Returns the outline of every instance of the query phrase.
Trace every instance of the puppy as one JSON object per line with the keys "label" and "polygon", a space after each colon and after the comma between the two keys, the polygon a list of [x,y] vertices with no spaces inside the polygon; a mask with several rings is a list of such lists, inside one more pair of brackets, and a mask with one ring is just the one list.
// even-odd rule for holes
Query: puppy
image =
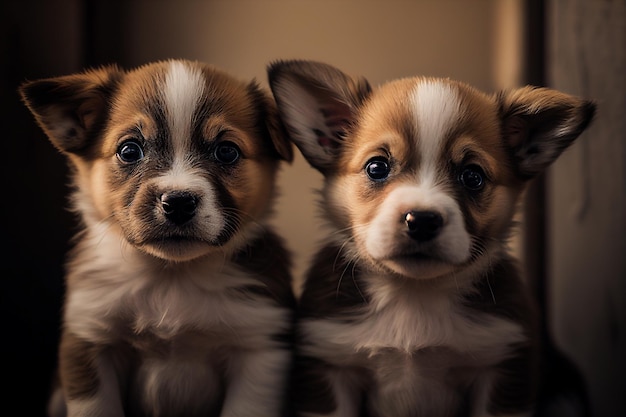
{"label": "puppy", "polygon": [[178,60],[151,63],[129,71],[112,66],[67,76],[27,82],[20,89],[24,101],[55,147],[67,157],[72,170],[72,208],[80,217],[81,227],[67,265],[67,285],[59,359],[60,388],[48,405],[52,416],[278,416],[281,412],[291,355],[290,338],[295,300],[291,289],[290,256],[281,239],[266,225],[273,201],[275,178],[281,163],[292,159],[292,148],[282,130],[272,97],[254,82],[242,82],[207,64]]}
{"label": "puppy", "polygon": [[307,61],[279,61],[268,65],[269,82],[290,137],[310,164],[325,176],[320,205],[331,229],[327,242],[314,257],[303,287],[298,315],[297,356],[294,398],[298,416],[440,417],[445,416],[525,416],[531,412],[536,365],[537,342],[534,306],[507,247],[516,208],[527,182],[546,168],[587,127],[595,111],[594,104],[550,89],[526,87],[489,96],[462,83],[444,79],[414,77],[392,81],[374,90],[364,78],[354,78],[327,64]]}

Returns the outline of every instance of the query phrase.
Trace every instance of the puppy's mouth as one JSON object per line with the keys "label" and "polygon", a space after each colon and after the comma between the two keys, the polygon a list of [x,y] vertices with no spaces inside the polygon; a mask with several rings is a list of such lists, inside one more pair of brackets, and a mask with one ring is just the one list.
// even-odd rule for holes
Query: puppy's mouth
{"label": "puppy's mouth", "polygon": [[150,244],[157,245],[180,244],[187,244],[202,243],[206,244],[209,243],[199,238],[182,235],[174,235],[170,236],[162,237],[158,239],[154,239],[148,242]]}
{"label": "puppy's mouth", "polygon": [[436,255],[420,252],[413,252],[415,253],[410,253],[394,255],[388,258],[389,261],[413,266],[418,267],[423,264],[426,265],[438,264],[445,265],[451,265],[451,262],[445,260],[441,257]]}
{"label": "puppy's mouth", "polygon": [[432,262],[430,261],[444,262],[440,258],[431,254],[420,252],[415,252],[413,253],[402,254],[396,255],[391,257],[392,260],[395,260],[411,262]]}

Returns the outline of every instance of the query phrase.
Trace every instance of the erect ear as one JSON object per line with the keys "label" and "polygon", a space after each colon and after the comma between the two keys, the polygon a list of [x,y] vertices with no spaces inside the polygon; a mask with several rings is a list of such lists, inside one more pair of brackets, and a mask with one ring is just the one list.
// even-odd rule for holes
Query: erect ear
{"label": "erect ear", "polygon": [[86,147],[88,139],[94,131],[102,124],[113,87],[121,72],[114,65],[96,70],[92,70],[77,74],[25,82],[19,88],[22,99],[52,143],[61,151],[67,153],[78,152]]}
{"label": "erect ear", "polygon": [[336,68],[320,62],[299,60],[277,61],[268,67],[269,84],[276,100],[280,115],[290,137],[310,164],[325,175],[332,168],[338,150],[342,145],[345,133],[354,122],[358,108],[371,91],[369,83],[363,78],[352,78]]}
{"label": "erect ear", "polygon": [[510,151],[514,165],[522,178],[529,179],[546,169],[588,126],[594,117],[596,106],[592,101],[585,100],[551,89],[529,86],[500,93],[497,97],[502,125],[505,144]]}

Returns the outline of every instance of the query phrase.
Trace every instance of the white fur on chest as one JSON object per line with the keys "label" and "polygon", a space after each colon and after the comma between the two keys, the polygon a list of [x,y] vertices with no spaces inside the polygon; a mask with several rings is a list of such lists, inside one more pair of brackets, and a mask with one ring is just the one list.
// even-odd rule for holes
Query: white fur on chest
{"label": "white fur on chest", "polygon": [[245,343],[266,341],[268,335],[277,332],[277,323],[286,323],[287,312],[265,300],[260,300],[249,297],[236,297],[230,290],[250,284],[259,285],[258,281],[244,271],[227,263],[221,256],[214,259],[203,259],[185,264],[163,264],[123,243],[112,231],[86,242],[93,250],[85,251],[74,262],[71,270],[66,304],[65,317],[67,327],[79,336],[97,343],[108,343],[129,334],[139,337],[146,335],[168,341],[183,333],[202,334],[212,336],[219,335],[219,343],[223,345],[225,341],[235,344],[239,342],[241,333],[245,333]]}
{"label": "white fur on chest", "polygon": [[313,319],[303,322],[303,329],[313,343],[305,347],[307,352],[331,362],[346,360],[350,357],[374,356],[389,351],[410,356],[426,348],[444,348],[448,352],[453,352],[462,356],[468,355],[475,359],[477,363],[498,362],[510,352],[511,346],[526,339],[521,325],[501,317],[471,311],[460,304],[460,293],[449,288],[401,287],[390,284],[382,277],[370,276],[368,280],[377,283],[370,305],[353,322]]}

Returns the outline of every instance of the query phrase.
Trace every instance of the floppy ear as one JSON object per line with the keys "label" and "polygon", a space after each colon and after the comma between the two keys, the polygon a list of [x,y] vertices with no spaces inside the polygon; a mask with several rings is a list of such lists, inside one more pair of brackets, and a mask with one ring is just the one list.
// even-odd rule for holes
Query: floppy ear
{"label": "floppy ear", "polygon": [[586,129],[594,117],[596,105],[592,102],[550,89],[527,86],[519,89],[502,92],[497,96],[502,124],[504,140],[511,154],[514,165],[521,177],[529,179],[540,173],[556,160],[561,153]]}
{"label": "floppy ear", "polygon": [[46,134],[52,143],[61,151],[65,153],[71,153],[78,152],[87,146],[88,139],[101,125],[105,116],[108,101],[115,81],[121,72],[114,66],[76,74],[26,82],[18,88],[23,101],[35,117],[36,121]]}
{"label": "floppy ear", "polygon": [[341,148],[345,133],[354,122],[358,108],[371,91],[369,83],[363,78],[352,78],[336,68],[320,62],[299,60],[275,62],[268,67],[269,84],[276,100],[280,115],[290,137],[310,164],[324,174],[332,168],[337,152]]}

